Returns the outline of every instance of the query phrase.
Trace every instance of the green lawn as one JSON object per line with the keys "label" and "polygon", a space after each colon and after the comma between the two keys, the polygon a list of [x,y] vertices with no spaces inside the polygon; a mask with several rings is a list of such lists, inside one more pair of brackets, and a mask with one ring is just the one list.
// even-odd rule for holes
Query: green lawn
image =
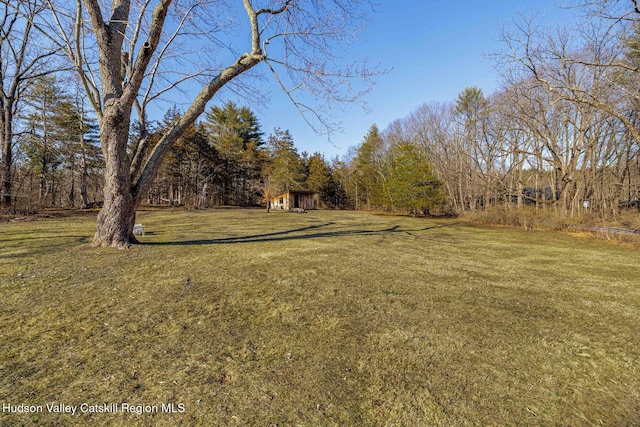
{"label": "green lawn", "polygon": [[[95,217],[85,216],[0,224],[0,405],[43,407],[41,412],[24,414],[3,410],[0,425],[76,425],[332,426],[597,425],[640,426],[640,252],[633,248],[564,234],[477,227],[454,220],[439,220],[319,210],[305,214],[230,209],[203,211],[141,211],[138,218],[148,233],[130,251],[91,248]],[[56,402],[78,407],[75,415],[48,412],[47,404]],[[88,413],[103,404],[117,404],[118,413]],[[149,405],[147,414],[123,413],[124,406]],[[161,412],[170,402],[177,413]]]}

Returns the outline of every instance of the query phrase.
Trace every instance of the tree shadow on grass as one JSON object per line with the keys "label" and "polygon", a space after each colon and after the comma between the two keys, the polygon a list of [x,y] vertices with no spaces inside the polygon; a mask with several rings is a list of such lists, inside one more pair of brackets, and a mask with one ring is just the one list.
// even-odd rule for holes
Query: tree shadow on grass
{"label": "tree shadow on grass", "polygon": [[[69,247],[70,243],[83,245],[88,244],[91,240],[90,236],[82,235],[63,235],[61,236],[51,236],[29,237],[18,239],[6,240],[0,239],[0,245],[2,248],[0,251],[0,261],[5,260],[18,259],[51,254],[55,254],[59,250],[63,250]],[[41,245],[33,242],[41,240]],[[24,241],[32,241],[25,245]],[[54,242],[47,241],[56,239]]]}
{"label": "tree shadow on grass", "polygon": [[234,244],[245,243],[287,241],[324,238],[375,235],[382,235],[402,233],[414,236],[412,233],[453,226],[454,224],[432,226],[416,229],[404,229],[397,225],[392,227],[377,230],[373,229],[358,229],[312,232],[313,231],[336,224],[330,221],[329,223],[301,228],[271,233],[222,238],[218,239],[201,239],[181,241],[161,242],[141,242],[140,245],[178,246],[201,245]]}

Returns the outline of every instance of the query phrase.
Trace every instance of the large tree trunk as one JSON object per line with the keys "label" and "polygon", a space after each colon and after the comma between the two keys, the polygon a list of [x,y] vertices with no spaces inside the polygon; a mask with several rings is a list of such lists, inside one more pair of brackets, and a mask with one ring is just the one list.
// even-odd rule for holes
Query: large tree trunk
{"label": "large tree trunk", "polygon": [[103,208],[99,212],[94,240],[94,246],[105,246],[123,249],[127,248],[132,244],[137,242],[133,234],[133,230],[135,222],[137,203],[130,191],[125,191],[116,177],[107,181],[104,193],[105,199]]}
{"label": "large tree trunk", "polygon": [[117,105],[105,110],[101,125],[101,137],[103,146],[107,147],[105,155],[106,159],[104,198],[104,204],[98,215],[96,231],[93,242],[94,246],[126,248],[137,241],[133,234],[136,211],[139,201],[135,194],[129,173],[129,164],[126,151],[128,139],[128,133],[130,110],[123,110]]}
{"label": "large tree trunk", "polygon": [[[251,43],[251,53],[241,55],[235,62],[224,69],[202,88],[191,105],[176,123],[166,132],[149,152],[149,156],[142,156],[146,143],[139,146],[143,151],[127,154],[127,147],[132,109],[142,83],[146,76],[154,52],[160,41],[165,19],[172,1],[168,0],[159,1],[153,11],[147,37],[130,65],[130,71],[125,67],[126,76],[121,74],[122,50],[130,9],[130,0],[113,1],[112,15],[107,23],[104,19],[99,2],[86,0],[84,4],[99,46],[99,57],[102,92],[102,104],[95,96],[92,101],[100,118],[100,140],[106,163],[104,197],[104,204],[99,214],[94,242],[95,246],[125,248],[136,241],[133,232],[137,207],[150,188],[165,155],[178,138],[203,112],[208,101],[227,83],[265,59],[260,47],[259,14],[266,13],[276,15],[288,11],[288,3],[278,10],[262,9],[255,12],[249,0],[242,1],[250,19]],[[89,88],[92,84],[85,75],[82,80]],[[98,88],[94,87],[87,94],[98,94]]]}

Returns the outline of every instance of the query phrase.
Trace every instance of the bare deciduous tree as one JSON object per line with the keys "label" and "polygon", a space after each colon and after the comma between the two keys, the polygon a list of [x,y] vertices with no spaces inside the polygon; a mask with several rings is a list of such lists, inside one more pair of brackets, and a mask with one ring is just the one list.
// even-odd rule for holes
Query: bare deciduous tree
{"label": "bare deciduous tree", "polygon": [[[365,0],[271,0],[267,1],[245,0],[240,3],[208,0],[181,1],[177,0],[78,0],[71,9],[67,1],[45,0],[50,14],[44,19],[34,21],[34,25],[56,40],[78,70],[89,99],[98,115],[102,148],[106,163],[104,205],[99,214],[94,245],[123,248],[135,242],[133,229],[137,207],[149,189],[164,156],[182,133],[201,115],[209,101],[224,87],[235,82],[234,91],[254,91],[245,79],[238,84],[239,78],[260,63],[264,64],[310,124],[329,125],[322,111],[330,111],[333,102],[356,102],[368,88],[369,70],[341,61],[336,52],[343,44],[352,42],[365,19],[369,2]],[[150,103],[179,93],[184,99],[196,81],[200,88],[184,112],[157,142],[152,143],[144,136]],[[130,145],[129,127],[136,114],[141,130],[141,138]],[[354,77],[364,78],[366,84],[358,89],[349,86]],[[319,106],[305,104],[305,94],[322,102]]]}
{"label": "bare deciduous tree", "polygon": [[[537,110],[527,112],[523,121],[536,139],[543,144],[539,154],[542,160],[554,169],[556,198],[562,201],[563,209],[574,208],[581,189],[577,182],[578,176],[588,170],[594,174],[613,164],[606,158],[613,151],[600,149],[611,144],[611,134],[623,130],[636,144],[640,143],[640,136],[635,111],[640,99],[639,76],[632,61],[633,53],[626,38],[630,28],[626,26],[616,27],[621,21],[602,20],[592,16],[578,28],[542,30],[530,19],[523,19],[513,32],[503,35],[508,51],[500,60],[503,69],[511,73],[506,79],[511,85],[526,84],[528,89],[524,94],[531,99],[522,107]],[[629,162],[631,157],[620,156],[616,160]],[[615,201],[601,199],[602,203],[617,205]],[[586,190],[581,196],[585,197],[593,191]],[[612,125],[616,127],[616,131],[607,128]],[[593,158],[598,153],[605,157]],[[628,139],[618,138],[620,143]]]}
{"label": "bare deciduous tree", "polygon": [[13,148],[15,133],[15,123],[21,97],[28,86],[36,79],[52,71],[50,58],[56,54],[56,50],[42,44],[42,37],[34,27],[33,22],[43,11],[43,7],[38,0],[18,0],[10,4],[0,1],[0,70],[0,139],[2,146],[0,205],[9,206],[12,200],[12,184]]}

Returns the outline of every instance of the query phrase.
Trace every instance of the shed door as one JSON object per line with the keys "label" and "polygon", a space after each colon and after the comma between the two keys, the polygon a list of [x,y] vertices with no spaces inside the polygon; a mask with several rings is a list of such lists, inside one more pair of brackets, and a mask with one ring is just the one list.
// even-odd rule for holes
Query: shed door
{"label": "shed door", "polygon": [[295,194],[294,197],[294,208],[298,208],[300,207],[299,204],[299,194]]}

